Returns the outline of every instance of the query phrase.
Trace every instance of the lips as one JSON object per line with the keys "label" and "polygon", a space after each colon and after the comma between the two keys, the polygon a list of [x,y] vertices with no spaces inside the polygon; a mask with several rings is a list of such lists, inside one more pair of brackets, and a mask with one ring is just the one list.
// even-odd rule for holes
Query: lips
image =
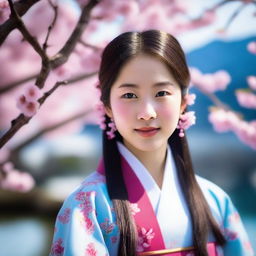
{"label": "lips", "polygon": [[144,127],[140,128],[134,130],[140,135],[144,137],[150,137],[155,135],[160,129],[161,128],[151,127]]}

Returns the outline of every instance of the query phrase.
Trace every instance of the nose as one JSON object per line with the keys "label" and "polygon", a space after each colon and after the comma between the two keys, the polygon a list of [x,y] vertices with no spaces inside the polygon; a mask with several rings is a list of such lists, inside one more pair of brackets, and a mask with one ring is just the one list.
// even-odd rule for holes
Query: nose
{"label": "nose", "polygon": [[153,106],[152,102],[144,102],[143,105],[142,103],[138,112],[137,118],[140,120],[149,120],[154,119],[158,116],[157,115],[154,105]]}

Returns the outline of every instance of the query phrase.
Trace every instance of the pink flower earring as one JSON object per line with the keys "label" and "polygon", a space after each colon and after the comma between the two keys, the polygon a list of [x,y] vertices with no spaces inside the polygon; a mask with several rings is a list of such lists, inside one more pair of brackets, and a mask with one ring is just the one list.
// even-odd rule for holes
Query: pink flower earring
{"label": "pink flower earring", "polygon": [[108,137],[108,139],[113,139],[115,136],[115,134],[114,134],[117,129],[116,130],[116,126],[113,119],[110,120],[112,121],[108,123],[108,128],[109,126],[110,130],[106,132],[106,133]]}
{"label": "pink flower earring", "polygon": [[185,113],[180,115],[180,118],[178,123],[177,128],[180,129],[179,134],[180,137],[184,137],[185,133],[184,135],[184,130],[189,128],[191,126],[195,124],[196,117],[195,116],[195,112],[193,111],[188,111],[190,112],[185,112]]}
{"label": "pink flower earring", "polygon": [[[180,129],[179,133],[179,137],[184,137],[184,130],[188,129],[191,126],[195,124],[196,119],[195,112],[193,111],[188,111],[190,112],[186,112],[180,115],[180,118],[178,122],[177,129]],[[185,96],[185,100],[187,105],[193,105],[195,101],[196,95],[194,94],[186,94]]]}

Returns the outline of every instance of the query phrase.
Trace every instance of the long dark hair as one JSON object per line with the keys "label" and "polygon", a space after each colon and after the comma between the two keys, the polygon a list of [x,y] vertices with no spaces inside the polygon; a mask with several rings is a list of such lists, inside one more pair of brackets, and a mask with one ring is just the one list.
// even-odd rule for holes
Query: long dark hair
{"label": "long dark hair", "polygon": [[[190,81],[190,77],[184,53],[178,41],[171,35],[162,31],[154,30],[140,32],[127,32],[120,35],[110,42],[103,52],[101,64],[99,72],[99,86],[101,90],[101,100],[105,106],[110,107],[110,95],[111,87],[117,78],[122,68],[127,61],[138,54],[148,54],[156,57],[165,63],[181,88],[182,96],[184,96]],[[218,244],[223,246],[225,239],[211,213],[210,209],[196,180],[188,147],[186,137],[180,138],[176,129],[168,141],[172,151],[176,164],[178,172],[179,182],[186,200],[191,216],[193,231],[193,242],[198,256],[208,256],[206,246],[209,232],[213,233]],[[107,137],[105,130],[103,133],[103,154],[108,192],[114,206],[120,233],[119,256],[136,256],[136,237],[137,233],[134,222],[129,210],[128,194],[122,174],[120,157],[117,146],[116,140],[123,141],[121,136],[117,131],[115,139],[109,140]],[[110,121],[106,115],[106,124]]]}

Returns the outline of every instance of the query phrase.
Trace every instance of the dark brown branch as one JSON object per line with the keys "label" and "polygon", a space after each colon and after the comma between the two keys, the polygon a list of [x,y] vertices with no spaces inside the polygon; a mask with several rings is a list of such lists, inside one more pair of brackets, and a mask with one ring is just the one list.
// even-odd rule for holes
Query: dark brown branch
{"label": "dark brown branch", "polygon": [[244,4],[243,4],[237,8],[237,9],[231,16],[228,20],[225,26],[224,25],[224,30],[227,30],[230,25],[233,21],[243,9],[247,6],[245,2]]}
{"label": "dark brown branch", "polygon": [[[10,140],[21,127],[29,122],[32,117],[27,117],[22,114],[20,114],[16,119],[12,121],[12,124],[9,130],[1,137],[0,142],[0,149]],[[83,79],[87,78],[96,74],[98,72],[92,72],[92,73],[81,75],[73,78],[68,81],[62,81],[58,82],[54,85],[52,89],[51,89],[42,96],[38,101],[40,104],[41,106],[49,96],[61,85],[66,85],[70,83],[74,83],[82,79]]]}
{"label": "dark brown branch", "polygon": [[39,75],[38,74],[39,73],[34,74],[22,79],[11,83],[6,85],[3,87],[1,88],[0,86],[0,94],[3,94],[8,92],[13,89],[14,89],[20,85],[29,81],[33,79],[37,79],[35,78]]}
{"label": "dark brown branch", "polygon": [[[16,20],[12,17],[11,17],[1,25],[0,26],[0,47],[11,31],[15,29],[17,25],[16,22]],[[21,17],[36,3],[40,1],[41,0],[20,0],[19,2],[15,2],[14,5],[14,7],[20,17]]]}
{"label": "dark brown branch", "polygon": [[55,68],[61,65],[66,62],[68,58],[73,51],[76,45],[89,21],[90,17],[90,14],[91,10],[102,0],[91,0],[82,10],[82,12],[79,20],[74,30],[68,40],[63,47],[56,55],[51,58],[51,64],[52,68]]}
{"label": "dark brown branch", "polygon": [[80,43],[84,46],[92,49],[97,51],[101,51],[102,49],[102,48],[95,46],[85,42],[80,39],[79,42]]}
{"label": "dark brown branch", "polygon": [[[41,54],[42,62],[42,67],[39,75],[37,79],[36,84],[39,88],[43,87],[46,79],[49,74],[50,70],[57,67],[61,65],[67,61],[69,57],[87,25],[89,21],[91,11],[94,6],[100,2],[100,0],[91,0],[83,9],[79,21],[70,37],[62,49],[49,61],[45,53],[41,47],[37,50],[42,50]],[[12,124],[10,128],[0,139],[0,148],[2,148],[16,133],[22,126],[29,122],[32,117],[26,117],[22,114],[12,121]],[[8,0],[11,8],[12,17],[16,17],[16,20],[21,20],[16,11],[15,10],[14,6],[10,0]],[[25,39],[27,35],[31,41],[30,43],[35,43],[34,48],[39,46],[35,42],[36,40],[32,37],[30,37],[30,33],[26,34],[27,31],[25,25],[21,32],[25,33]],[[22,28],[23,22],[19,22]],[[22,29],[19,26],[20,31]]]}
{"label": "dark brown branch", "polygon": [[60,122],[53,125],[40,130],[41,131],[39,131],[27,140],[14,148],[12,151],[18,152],[19,151],[33,142],[48,132],[52,131],[65,125],[81,118],[83,118],[93,110],[91,108],[90,110],[84,111],[76,114],[68,118],[63,120]]}
{"label": "dark brown branch", "polygon": [[43,60],[47,60],[48,58],[46,55],[44,50],[43,50],[38,42],[35,37],[33,37],[27,29],[25,25],[19,15],[15,9],[14,4],[13,6],[12,0],[8,0],[10,6],[11,12],[11,17],[15,20],[17,24],[16,25],[24,37],[30,44],[34,49],[41,57]]}
{"label": "dark brown branch", "polygon": [[47,44],[50,34],[56,22],[58,14],[58,6],[54,4],[53,4],[51,0],[48,0],[48,1],[54,12],[54,16],[53,20],[51,24],[48,28],[48,29],[45,41],[43,44],[43,50],[46,51],[48,45]]}
{"label": "dark brown branch", "polygon": [[[19,150],[25,146],[29,144],[42,135],[47,132],[55,129],[74,120],[79,118],[82,115],[83,112],[85,116],[89,110],[88,111],[82,112],[81,113],[81,114],[77,114],[72,117],[62,121],[60,123],[50,127],[44,129],[40,131],[35,135],[24,142],[15,148],[13,151],[15,150]],[[58,82],[54,85],[52,89],[51,89],[42,96],[38,101],[40,104],[41,106],[47,98],[48,97],[60,86],[63,86],[71,84],[81,80],[84,79],[88,78],[97,74],[97,72],[91,72],[93,73],[79,75],[79,76],[69,79],[71,80],[66,81],[62,81]],[[1,145],[0,147],[1,149]]]}

